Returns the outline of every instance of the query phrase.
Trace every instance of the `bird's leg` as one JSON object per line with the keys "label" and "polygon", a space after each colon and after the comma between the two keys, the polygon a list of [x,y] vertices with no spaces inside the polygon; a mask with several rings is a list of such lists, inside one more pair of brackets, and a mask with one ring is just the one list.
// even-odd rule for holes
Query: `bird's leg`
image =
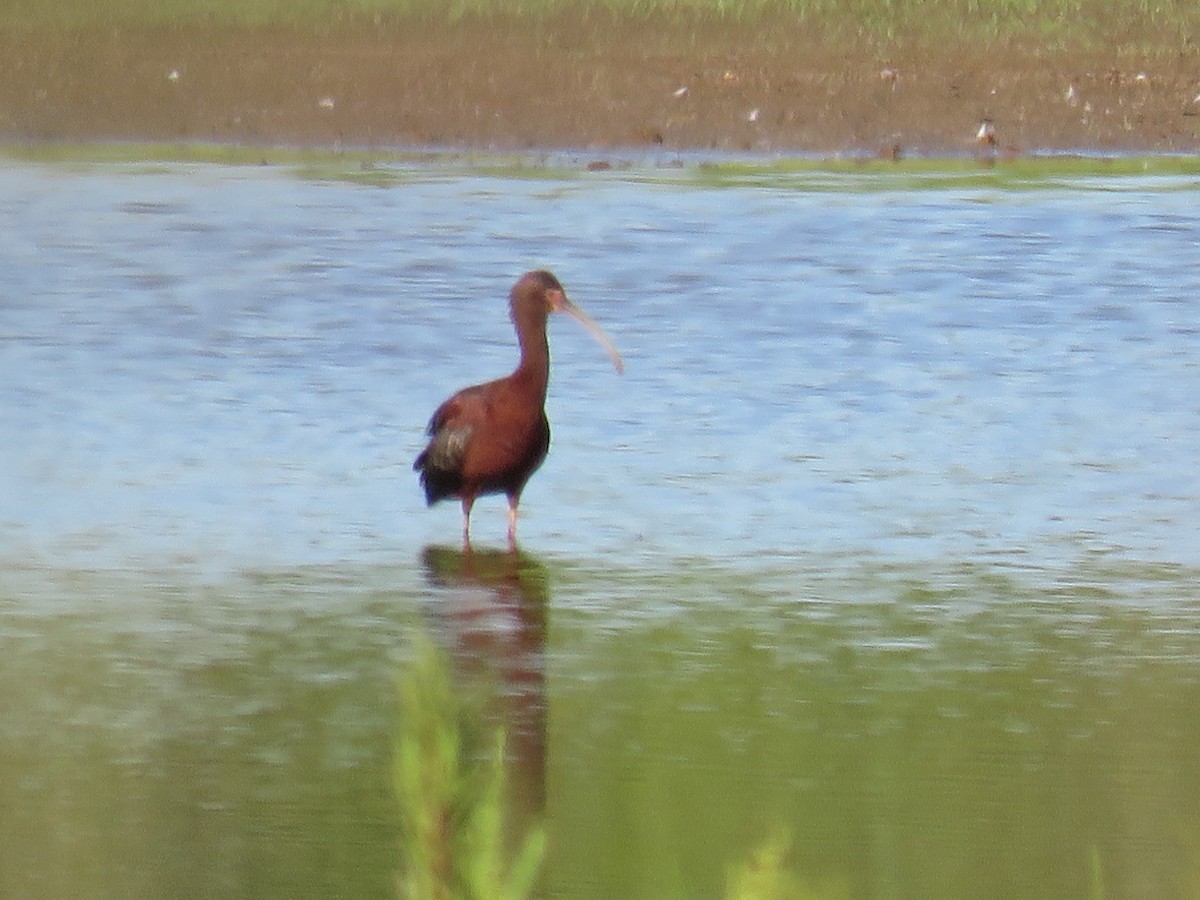
{"label": "bird's leg", "polygon": [[517,548],[517,542],[516,538],[519,497],[510,494],[508,498],[508,542],[510,551],[515,551]]}
{"label": "bird's leg", "polygon": [[464,495],[461,500],[463,515],[463,543],[464,551],[470,551],[470,518],[473,505],[475,498],[473,495]]}

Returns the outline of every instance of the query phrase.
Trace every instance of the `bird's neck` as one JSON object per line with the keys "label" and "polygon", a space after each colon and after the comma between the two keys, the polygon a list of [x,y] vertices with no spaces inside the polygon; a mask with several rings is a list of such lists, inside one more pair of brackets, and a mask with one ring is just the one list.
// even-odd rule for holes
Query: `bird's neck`
{"label": "bird's neck", "polygon": [[520,360],[514,375],[527,384],[544,398],[547,390],[550,364],[548,342],[544,328],[534,333],[519,333]]}

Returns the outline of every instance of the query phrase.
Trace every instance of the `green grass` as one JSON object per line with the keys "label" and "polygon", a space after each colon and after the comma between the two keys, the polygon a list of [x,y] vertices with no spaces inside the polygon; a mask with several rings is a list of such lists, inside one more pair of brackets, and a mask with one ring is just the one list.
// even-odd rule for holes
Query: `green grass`
{"label": "green grass", "polygon": [[913,158],[894,162],[872,158],[798,156],[765,160],[739,159],[661,166],[635,161],[598,172],[587,171],[588,156],[559,155],[367,150],[335,150],[197,143],[98,143],[0,144],[0,159],[64,166],[123,165],[149,170],[176,164],[255,166],[279,168],[302,180],[346,182],[389,189],[432,174],[468,174],[503,178],[572,181],[618,180],[708,188],[749,187],[811,191],[922,190],[981,188],[1028,190],[1064,188],[1112,190],[1116,180],[1137,180],[1139,190],[1147,189],[1146,178],[1160,178],[1163,190],[1195,189],[1200,183],[1200,156],[1032,156],[986,163],[971,157]]}
{"label": "green grass", "polygon": [[422,900],[520,900],[533,894],[545,851],[546,833],[539,824],[529,830],[510,853],[506,839],[504,739],[502,730],[494,730],[490,739],[482,735],[477,713],[460,697],[450,680],[448,660],[426,639],[421,640],[407,672],[397,683],[403,720],[396,734],[394,753],[394,788],[400,814],[401,869],[398,896]]}
{"label": "green grass", "polygon": [[887,37],[903,35],[917,39],[947,35],[1011,39],[1039,42],[1104,41],[1116,48],[1151,37],[1186,42],[1200,34],[1200,4],[1155,0],[240,0],[6,0],[0,8],[0,29],[43,28],[210,25],[328,27],[344,23],[423,19],[455,21],[465,18],[511,17],[546,20],[561,16],[616,16],[624,18],[654,18],[677,22],[728,21],[746,24],[782,19],[832,33]]}
{"label": "green grass", "polygon": [[1187,188],[1193,189],[1200,178],[1200,159],[1192,156],[1101,156],[1050,155],[1021,157],[991,162],[970,157],[936,158],[915,158],[894,162],[876,159],[835,158],[831,159],[784,159],[767,163],[734,161],[697,166],[695,180],[707,186],[747,187],[757,185],[776,188],[796,187],[808,190],[866,190],[994,188],[1028,190],[1065,187],[1111,189],[1112,180],[1153,177],[1185,180]]}
{"label": "green grass", "polygon": [[775,834],[748,855],[747,859],[730,868],[727,874],[725,896],[726,900],[846,900],[853,895],[847,885],[839,883],[812,885],[805,883],[792,869],[790,857],[790,837],[782,831]]}

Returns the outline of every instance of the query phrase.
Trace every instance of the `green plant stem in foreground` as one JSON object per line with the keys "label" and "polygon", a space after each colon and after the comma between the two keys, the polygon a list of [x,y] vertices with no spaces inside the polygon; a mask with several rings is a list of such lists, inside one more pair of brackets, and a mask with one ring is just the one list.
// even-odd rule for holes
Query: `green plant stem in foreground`
{"label": "green plant stem in foreground", "polygon": [[401,849],[404,862],[400,885],[400,896],[423,900],[442,898],[518,900],[532,894],[545,850],[545,831],[538,825],[525,835],[509,858],[504,817],[505,785],[503,732],[497,728],[489,745],[474,747],[478,727],[452,689],[443,657],[426,641],[420,645],[407,674],[398,682],[402,720],[395,739],[394,778],[401,823]]}

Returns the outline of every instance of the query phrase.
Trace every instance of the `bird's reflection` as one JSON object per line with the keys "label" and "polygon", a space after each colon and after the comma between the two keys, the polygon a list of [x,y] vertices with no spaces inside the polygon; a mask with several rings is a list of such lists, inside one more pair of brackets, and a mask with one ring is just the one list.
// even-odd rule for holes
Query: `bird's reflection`
{"label": "bird's reflection", "polygon": [[422,563],[428,580],[439,592],[429,612],[430,623],[453,659],[456,680],[462,689],[476,690],[483,685],[489,693],[489,711],[507,733],[508,768],[514,813],[525,822],[540,820],[545,809],[546,737],[545,649],[548,579],[544,565],[524,552],[466,550],[431,545],[422,551]]}

